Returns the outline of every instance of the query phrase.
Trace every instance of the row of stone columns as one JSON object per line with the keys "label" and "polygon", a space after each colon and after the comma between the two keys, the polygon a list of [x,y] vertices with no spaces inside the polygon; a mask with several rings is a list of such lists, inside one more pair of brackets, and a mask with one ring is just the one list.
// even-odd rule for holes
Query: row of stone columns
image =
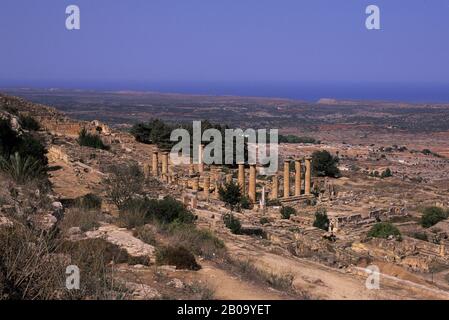
{"label": "row of stone columns", "polygon": [[[302,174],[301,176],[302,168],[302,159],[295,159],[295,173],[294,196],[301,196],[302,184]],[[304,158],[305,162],[305,174],[304,195],[311,195],[311,158],[309,157]],[[290,160],[284,160],[284,170],[283,174],[284,178],[284,188],[283,197],[286,198],[290,197]],[[278,176],[274,174],[272,182],[272,186],[271,199],[278,199]]]}
{"label": "row of stone columns", "polygon": [[[255,164],[249,165],[249,179],[248,190],[246,190],[246,183],[245,164],[241,162],[238,166],[238,183],[244,195],[247,192],[249,200],[254,203],[256,202],[256,191],[257,169]],[[208,199],[211,185],[211,175],[204,175],[203,148],[201,144],[200,149],[200,160],[198,166],[198,172],[203,176],[203,188],[204,196]],[[302,192],[302,159],[294,159],[295,166],[294,196],[300,196]],[[290,198],[290,160],[284,160],[283,174],[284,178],[283,183],[284,185],[283,198]],[[305,164],[305,172],[304,195],[311,195],[311,157],[304,158]],[[167,182],[174,182],[169,176],[169,161],[168,152],[161,152],[161,175],[163,180]],[[274,174],[272,182],[271,199],[278,199],[279,195],[279,177]],[[152,176],[159,176],[159,153],[154,150],[152,160]],[[193,191],[199,192],[200,176],[193,177],[192,186]],[[189,167],[189,176],[195,176],[195,168],[192,163]],[[219,185],[215,174],[214,181],[215,193],[218,197],[218,191]],[[233,174],[227,174],[225,178],[227,184],[233,180]],[[149,166],[145,170],[145,176],[149,175]]]}
{"label": "row of stone columns", "polygon": [[[249,170],[249,177],[248,196],[249,200],[254,203],[256,200],[256,185],[257,173],[256,164],[251,164]],[[241,189],[242,193],[242,194],[246,194],[245,169],[245,164],[241,163],[239,164],[238,165],[238,183]]]}

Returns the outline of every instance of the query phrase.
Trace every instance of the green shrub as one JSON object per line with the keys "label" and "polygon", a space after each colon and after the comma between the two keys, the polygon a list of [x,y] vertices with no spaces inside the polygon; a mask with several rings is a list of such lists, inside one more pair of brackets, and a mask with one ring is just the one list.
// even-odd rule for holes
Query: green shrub
{"label": "green shrub", "polygon": [[385,178],[390,177],[392,176],[392,172],[391,172],[390,168],[388,168],[382,172],[381,177],[381,178]]}
{"label": "green shrub", "polygon": [[101,209],[102,201],[102,199],[98,196],[94,194],[90,193],[75,199],[75,206],[86,210]]}
{"label": "green shrub", "polygon": [[251,209],[252,207],[252,205],[250,199],[246,196],[242,196],[240,202],[240,207],[243,209]]}
{"label": "green shrub", "polygon": [[220,186],[219,190],[219,194],[220,200],[221,200],[226,203],[226,205],[230,207],[231,211],[235,209],[237,205],[239,205],[242,199],[242,194],[240,185],[239,185],[233,181],[229,181],[231,182],[225,184],[224,186]]}
{"label": "green shrub", "polygon": [[416,232],[412,234],[412,237],[423,241],[428,241],[428,237],[426,233],[422,232]]}
{"label": "green shrub", "polygon": [[20,115],[20,117],[19,117],[21,125],[23,129],[32,131],[36,131],[40,130],[40,126],[39,122],[34,119],[34,118],[30,116]]}
{"label": "green shrub", "polygon": [[133,228],[142,226],[146,223],[147,209],[146,201],[141,199],[131,199],[126,202],[120,209],[118,220],[118,225],[125,228],[129,229],[133,229]]}
{"label": "green shrub", "polygon": [[97,149],[108,150],[109,148],[110,147],[106,146],[98,135],[88,133],[86,129],[84,128],[79,132],[78,142],[80,146],[84,146],[93,148]]}
{"label": "green shrub", "polygon": [[315,139],[311,137],[303,137],[292,135],[279,135],[279,143],[291,143],[295,144],[299,143],[312,144],[319,144],[320,142]]}
{"label": "green shrub", "polygon": [[290,219],[291,214],[292,215],[296,215],[296,210],[294,208],[287,206],[283,206],[280,211],[282,219]]}
{"label": "green shrub", "polygon": [[281,206],[282,204],[279,199],[271,199],[267,201],[267,206]]}
{"label": "green shrub", "polygon": [[240,234],[242,228],[241,223],[239,219],[234,217],[234,215],[230,213],[223,215],[223,221],[225,225],[228,229],[230,229],[233,234]]}
{"label": "green shrub", "polygon": [[329,220],[327,214],[327,212],[325,208],[321,208],[317,210],[315,214],[315,219],[313,225],[315,227],[323,230],[328,231],[329,225]]}
{"label": "green shrub", "polygon": [[448,218],[448,211],[447,213],[444,209],[437,207],[428,207],[424,209],[423,214],[421,218],[421,224],[424,228],[428,228],[438,223],[439,222]]}
{"label": "green shrub", "polygon": [[156,222],[162,224],[169,224],[174,222],[182,224],[192,224],[196,218],[191,211],[186,208],[184,204],[171,197],[166,197],[162,200],[150,199],[131,199],[125,202],[121,205],[119,218],[120,224],[128,228],[133,228],[149,222]]}
{"label": "green shrub", "polygon": [[174,222],[183,223],[189,224],[194,222],[196,218],[191,211],[187,209],[185,205],[181,202],[167,195],[163,200],[150,200],[146,203],[148,203],[147,219],[152,219],[164,224],[165,223],[170,223]]}
{"label": "green shrub", "polygon": [[270,223],[270,219],[266,217],[261,217],[259,221],[259,223],[263,225],[266,224]]}
{"label": "green shrub", "polygon": [[9,121],[0,119],[0,156],[3,156],[7,161],[13,154],[17,153],[23,158],[31,157],[40,162],[40,164],[44,170],[48,162],[46,156],[47,151],[42,143],[29,134],[23,134],[19,136],[17,132],[12,129]]}
{"label": "green shrub", "polygon": [[382,238],[386,239],[392,236],[398,239],[402,238],[401,237],[401,234],[399,230],[393,224],[386,222],[381,222],[376,224],[372,227],[368,233],[368,237]]}
{"label": "green shrub", "polygon": [[15,182],[19,184],[23,184],[31,181],[35,179],[41,178],[45,176],[45,172],[43,166],[42,168],[41,162],[32,157],[28,156],[24,158],[17,152],[11,156],[9,160],[7,160],[0,156],[0,170],[4,172],[12,178]]}
{"label": "green shrub", "polygon": [[173,247],[169,247],[161,248],[157,250],[156,255],[156,263],[159,265],[169,265],[176,266],[177,269],[182,269],[198,271],[197,270],[201,269],[201,268],[196,261],[195,257],[189,250],[182,246]]}
{"label": "green shrub", "polygon": [[194,224],[184,224],[175,222],[168,225],[167,229],[171,237],[172,241],[187,248],[196,254],[208,259],[218,256],[222,256],[225,251],[225,246],[223,241],[218,238],[214,233],[209,230],[201,229],[196,228]]}

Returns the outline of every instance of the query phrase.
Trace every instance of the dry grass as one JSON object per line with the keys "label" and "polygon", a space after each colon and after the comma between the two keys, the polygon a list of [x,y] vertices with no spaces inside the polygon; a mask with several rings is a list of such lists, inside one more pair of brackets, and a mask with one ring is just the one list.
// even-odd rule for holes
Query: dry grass
{"label": "dry grass", "polygon": [[293,291],[293,282],[294,278],[292,274],[286,273],[275,273],[271,271],[270,272],[256,267],[252,261],[248,260],[242,260],[230,258],[228,256],[228,261],[234,268],[236,272],[249,279],[257,282],[261,282],[269,285],[272,287],[281,291],[288,292]]}
{"label": "dry grass", "polygon": [[89,231],[98,228],[103,217],[98,211],[94,210],[85,210],[78,208],[72,208],[67,210],[65,214],[63,219],[60,224],[60,228],[65,234],[68,230],[73,227],[79,227],[83,233],[84,232]]}
{"label": "dry grass", "polygon": [[175,223],[168,226],[167,230],[170,238],[170,242],[185,246],[194,253],[206,259],[210,259],[218,257],[224,257],[226,250],[224,242],[215,236],[214,233],[209,230],[199,229],[194,225],[186,224],[177,224]]}

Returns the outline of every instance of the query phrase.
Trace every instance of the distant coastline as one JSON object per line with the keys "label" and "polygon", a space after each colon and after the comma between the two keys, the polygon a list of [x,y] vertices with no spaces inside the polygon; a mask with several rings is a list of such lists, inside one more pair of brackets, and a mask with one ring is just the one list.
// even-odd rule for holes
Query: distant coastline
{"label": "distant coastline", "polygon": [[57,81],[53,82],[30,83],[24,82],[0,83],[0,90],[7,91],[11,89],[41,89],[48,90],[52,88],[78,90],[109,91],[136,91],[160,93],[200,95],[274,98],[298,100],[315,103],[322,99],[396,102],[419,103],[449,103],[449,84],[419,84],[385,83],[381,84],[373,83],[354,84],[350,83],[295,83],[241,82],[237,83],[217,82],[198,83],[176,82],[165,82],[161,83],[149,82],[80,82]]}

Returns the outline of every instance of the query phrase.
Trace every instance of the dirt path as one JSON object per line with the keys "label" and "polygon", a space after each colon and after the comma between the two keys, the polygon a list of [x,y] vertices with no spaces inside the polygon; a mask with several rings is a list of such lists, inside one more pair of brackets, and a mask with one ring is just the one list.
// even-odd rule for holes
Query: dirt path
{"label": "dirt path", "polygon": [[219,268],[208,262],[201,262],[202,268],[201,270],[197,272],[197,278],[207,283],[215,292],[215,298],[222,300],[280,300],[289,298],[287,295],[270,288],[252,283],[253,282],[244,281],[239,277]]}
{"label": "dirt path", "polygon": [[359,300],[396,299],[449,299],[449,295],[443,292],[433,291],[433,287],[426,291],[421,287],[413,287],[408,283],[381,276],[381,286],[380,290],[369,290],[365,287],[366,277],[360,276],[337,269],[332,268],[310,261],[294,257],[287,257],[267,252],[262,248],[255,247],[249,244],[249,241],[233,240],[235,241],[227,241],[228,250],[236,258],[250,260],[258,267],[265,270],[282,274],[288,273],[294,276],[294,280],[293,284],[295,288],[305,291],[312,299],[336,299]]}

